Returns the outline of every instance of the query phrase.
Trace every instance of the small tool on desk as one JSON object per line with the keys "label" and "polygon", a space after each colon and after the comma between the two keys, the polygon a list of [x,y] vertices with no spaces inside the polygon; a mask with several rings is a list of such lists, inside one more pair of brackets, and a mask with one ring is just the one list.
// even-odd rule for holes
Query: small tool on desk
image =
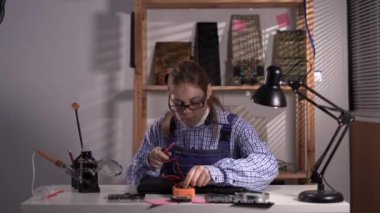
{"label": "small tool on desk", "polygon": [[81,149],[81,153],[77,158],[73,160],[72,167],[75,170],[79,173],[79,179],[72,179],[71,184],[73,188],[78,189],[79,192],[85,192],[83,193],[92,192],[99,192],[100,190],[98,182],[98,166],[97,162],[92,155],[92,152],[89,150],[85,150],[84,148],[81,131],[79,120],[78,110],[81,106],[75,102],[71,105],[75,112],[76,120],[79,136]]}
{"label": "small tool on desk", "polygon": [[74,179],[78,180],[79,182],[79,173],[75,170],[69,166],[67,166],[64,162],[53,157],[45,152],[41,150],[37,150],[35,153],[39,155],[47,160],[52,163],[59,168],[65,169],[65,173],[69,175]]}
{"label": "small tool on desk", "polygon": [[46,196],[47,199],[50,199],[57,196],[58,194],[63,193],[64,193],[64,190],[62,189],[51,193],[47,195]]}
{"label": "small tool on desk", "polygon": [[183,188],[178,184],[174,184],[172,188],[172,195],[171,199],[172,201],[181,202],[191,202],[191,200],[195,198],[195,190],[193,187]]}
{"label": "small tool on desk", "polygon": [[146,194],[134,193],[125,193],[121,194],[108,194],[107,199],[110,201],[117,201],[126,202],[130,201],[137,202],[144,201],[145,195]]}

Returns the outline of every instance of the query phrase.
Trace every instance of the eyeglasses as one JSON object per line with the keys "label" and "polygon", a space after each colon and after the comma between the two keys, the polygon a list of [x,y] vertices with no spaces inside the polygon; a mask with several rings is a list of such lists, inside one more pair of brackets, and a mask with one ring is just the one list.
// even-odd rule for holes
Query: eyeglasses
{"label": "eyeglasses", "polygon": [[170,110],[176,112],[183,112],[187,107],[190,110],[197,110],[203,108],[206,101],[206,97],[204,97],[198,102],[185,105],[182,101],[180,104],[174,103],[173,102],[170,95],[169,96],[168,101],[168,105]]}

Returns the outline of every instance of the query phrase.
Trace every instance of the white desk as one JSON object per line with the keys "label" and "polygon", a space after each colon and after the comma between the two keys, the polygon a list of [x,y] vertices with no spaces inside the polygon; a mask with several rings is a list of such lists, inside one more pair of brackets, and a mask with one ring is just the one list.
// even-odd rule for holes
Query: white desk
{"label": "white desk", "polygon": [[[85,213],[128,213],[149,212],[154,213],[158,212],[163,213],[185,213],[189,212],[202,213],[224,213],[237,212],[241,213],[248,212],[287,213],[298,213],[303,212],[324,213],[329,212],[349,213],[349,203],[345,202],[330,204],[318,204],[301,202],[296,199],[300,191],[306,190],[315,189],[315,186],[307,185],[270,185],[266,191],[270,193],[270,201],[275,203],[270,209],[264,209],[249,207],[236,207],[229,204],[212,204],[176,203],[151,208],[150,204],[143,202],[109,202],[107,199],[107,194],[124,193],[131,190],[129,186],[123,185],[101,185],[101,193],[78,193],[69,186],[56,186],[57,189],[63,189],[64,191],[49,199],[41,199],[41,197],[34,196],[25,201],[21,205],[21,209],[23,213],[72,213],[76,212]],[[144,199],[153,199],[163,197],[165,195],[147,195]]]}

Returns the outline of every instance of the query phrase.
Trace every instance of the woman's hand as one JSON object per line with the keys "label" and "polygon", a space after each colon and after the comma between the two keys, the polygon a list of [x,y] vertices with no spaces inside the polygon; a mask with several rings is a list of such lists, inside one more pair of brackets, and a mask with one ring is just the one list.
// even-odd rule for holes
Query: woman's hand
{"label": "woman's hand", "polygon": [[164,162],[165,161],[169,160],[169,158],[171,154],[170,152],[164,153],[162,148],[160,147],[156,147],[154,148],[153,148],[148,157],[149,162],[150,166],[151,166],[157,169],[161,168]]}
{"label": "woman's hand", "polygon": [[182,187],[187,188],[188,186],[192,186],[193,187],[198,186],[200,187],[205,186],[210,182],[211,178],[211,176],[207,168],[203,166],[199,165],[197,166],[193,166],[188,173],[185,179],[182,183]]}

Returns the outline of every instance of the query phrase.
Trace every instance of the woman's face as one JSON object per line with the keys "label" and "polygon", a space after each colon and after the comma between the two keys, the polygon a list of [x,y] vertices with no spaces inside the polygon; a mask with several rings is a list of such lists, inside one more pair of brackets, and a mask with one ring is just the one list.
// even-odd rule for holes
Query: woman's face
{"label": "woman's face", "polygon": [[175,112],[176,117],[183,123],[187,126],[194,126],[200,121],[207,109],[207,101],[211,94],[210,86],[208,89],[207,94],[206,94],[199,88],[187,83],[181,84],[176,86],[171,84],[170,88],[169,101],[170,109]]}

